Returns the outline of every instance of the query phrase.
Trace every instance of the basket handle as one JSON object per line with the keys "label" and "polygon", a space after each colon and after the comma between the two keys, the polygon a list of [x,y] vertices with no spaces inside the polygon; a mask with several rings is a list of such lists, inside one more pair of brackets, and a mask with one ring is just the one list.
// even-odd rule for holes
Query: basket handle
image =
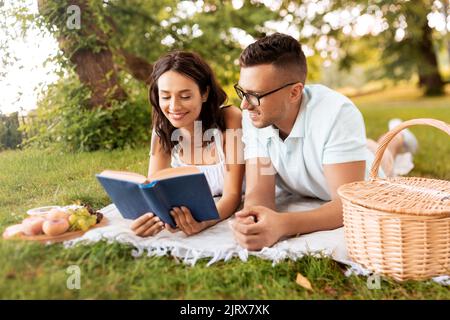
{"label": "basket handle", "polygon": [[404,129],[414,125],[427,125],[432,126],[441,130],[445,132],[450,136],[450,125],[442,121],[434,119],[428,118],[421,118],[419,119],[414,119],[403,122],[385,134],[380,141],[376,152],[375,157],[370,173],[370,179],[373,180],[377,178],[378,174],[379,167],[381,163],[382,157],[388,145],[393,138],[400,132]]}

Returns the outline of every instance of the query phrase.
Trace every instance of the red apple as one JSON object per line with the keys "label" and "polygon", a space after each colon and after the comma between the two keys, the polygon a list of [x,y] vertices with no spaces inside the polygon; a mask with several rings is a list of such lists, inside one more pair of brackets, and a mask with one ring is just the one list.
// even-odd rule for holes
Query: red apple
{"label": "red apple", "polygon": [[52,236],[56,236],[62,234],[68,230],[70,226],[69,223],[66,218],[59,218],[61,219],[46,220],[43,224],[43,230],[46,235]]}
{"label": "red apple", "polygon": [[68,218],[70,214],[60,209],[55,208],[55,209],[50,210],[44,217],[45,219],[49,220],[53,220],[62,219],[60,218],[68,219]]}
{"label": "red apple", "polygon": [[29,236],[32,236],[41,234],[43,230],[43,224],[45,220],[43,217],[39,217],[37,216],[35,217],[30,217],[23,220],[22,224],[24,233]]}

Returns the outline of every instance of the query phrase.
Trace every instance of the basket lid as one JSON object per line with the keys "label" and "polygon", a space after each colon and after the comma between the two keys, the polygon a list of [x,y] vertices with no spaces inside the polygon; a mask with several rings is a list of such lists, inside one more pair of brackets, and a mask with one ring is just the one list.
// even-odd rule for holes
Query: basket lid
{"label": "basket lid", "polygon": [[377,179],[366,181],[361,181],[343,185],[337,190],[340,197],[353,203],[370,209],[374,209],[386,212],[426,216],[450,216],[450,182],[444,180],[410,177],[395,177],[397,178]]}

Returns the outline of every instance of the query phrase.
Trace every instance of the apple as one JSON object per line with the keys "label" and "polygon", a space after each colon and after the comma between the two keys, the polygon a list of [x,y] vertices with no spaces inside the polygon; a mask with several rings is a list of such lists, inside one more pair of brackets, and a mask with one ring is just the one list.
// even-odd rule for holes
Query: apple
{"label": "apple", "polygon": [[32,236],[41,234],[43,230],[43,224],[45,220],[43,217],[39,217],[37,216],[35,217],[31,217],[27,218],[22,221],[23,231],[25,235]]}
{"label": "apple", "polygon": [[45,215],[45,219],[49,220],[53,220],[62,219],[60,218],[68,219],[70,214],[60,209],[56,208],[55,208],[51,210]]}
{"label": "apple", "polygon": [[56,236],[64,233],[68,230],[70,226],[68,220],[65,218],[62,218],[58,219],[46,220],[43,224],[43,230],[46,235],[52,236]]}

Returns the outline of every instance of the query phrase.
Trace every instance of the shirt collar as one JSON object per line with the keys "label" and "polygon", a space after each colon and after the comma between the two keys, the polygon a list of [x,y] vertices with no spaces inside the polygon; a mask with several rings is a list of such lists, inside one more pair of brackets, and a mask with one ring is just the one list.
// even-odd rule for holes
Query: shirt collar
{"label": "shirt collar", "polygon": [[271,124],[270,126],[260,129],[259,133],[261,136],[262,137],[266,139],[270,139],[274,137],[278,136],[277,131]]}

